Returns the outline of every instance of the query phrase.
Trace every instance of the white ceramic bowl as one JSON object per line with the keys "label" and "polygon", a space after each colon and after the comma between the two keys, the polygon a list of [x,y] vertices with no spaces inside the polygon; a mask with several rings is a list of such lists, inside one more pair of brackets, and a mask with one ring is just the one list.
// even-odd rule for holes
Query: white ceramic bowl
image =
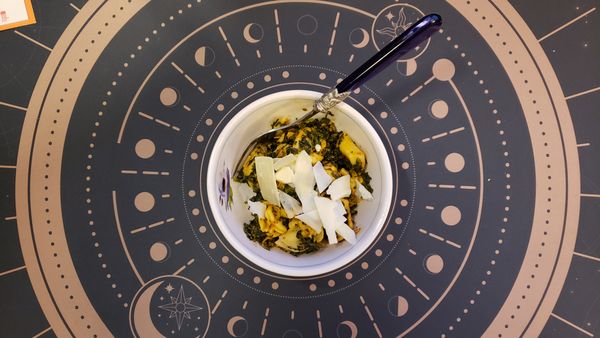
{"label": "white ceramic bowl", "polygon": [[348,104],[342,103],[335,108],[333,119],[338,130],[346,131],[366,154],[368,163],[367,172],[371,175],[374,200],[360,202],[354,222],[362,229],[357,236],[357,243],[353,245],[345,241],[335,245],[329,245],[316,252],[295,257],[276,248],[267,250],[247,238],[243,230],[243,224],[252,217],[243,204],[234,196],[233,206],[224,201],[220,192],[224,176],[231,172],[246,146],[253,139],[269,129],[271,122],[277,117],[289,117],[293,120],[303,115],[303,108],[311,109],[313,103],[322,93],[302,90],[291,90],[272,94],[254,101],[234,116],[219,135],[210,157],[207,173],[207,187],[209,203],[218,227],[230,244],[243,256],[255,264],[273,273],[294,277],[303,277],[319,275],[334,271],[351,262],[362,254],[378,236],[383,227],[390,208],[392,197],[392,173],[390,161],[382,141],[368,121]]}

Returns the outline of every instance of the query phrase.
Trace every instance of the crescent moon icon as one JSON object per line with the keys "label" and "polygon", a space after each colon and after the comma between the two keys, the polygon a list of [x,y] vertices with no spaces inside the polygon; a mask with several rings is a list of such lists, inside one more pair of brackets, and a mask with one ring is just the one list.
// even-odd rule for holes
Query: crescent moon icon
{"label": "crescent moon icon", "polygon": [[[370,40],[370,35],[368,31],[362,28],[357,28],[350,33],[350,38],[352,46],[356,48],[361,49],[365,47],[369,44]],[[356,43],[352,42],[352,36],[356,34],[361,34],[361,37],[360,42]]]}
{"label": "crescent moon icon", "polygon": [[164,282],[160,282],[147,288],[138,298],[135,306],[132,306],[133,313],[130,317],[130,323],[133,332],[136,337],[161,338],[165,338],[156,328],[151,318],[150,309],[151,299],[155,292]]}
{"label": "crescent moon icon", "polygon": [[241,337],[245,335],[247,331],[247,326],[245,331],[244,332],[239,334],[239,335],[234,332],[234,325],[241,321],[247,322],[245,318],[240,316],[234,316],[228,321],[227,326],[227,332],[233,337]]}
{"label": "crescent moon icon", "polygon": [[339,328],[342,324],[343,325],[349,328],[351,332],[351,338],[357,338],[358,336],[358,329],[355,323],[349,320],[341,322],[338,326],[338,338],[339,336]]}
{"label": "crescent moon icon", "polygon": [[[243,35],[246,41],[253,44],[257,43],[261,41],[264,33],[261,26],[255,23],[249,23],[251,24],[247,24],[243,30]],[[253,37],[251,33],[251,29],[254,27],[259,27],[257,28],[261,31],[260,37]]]}

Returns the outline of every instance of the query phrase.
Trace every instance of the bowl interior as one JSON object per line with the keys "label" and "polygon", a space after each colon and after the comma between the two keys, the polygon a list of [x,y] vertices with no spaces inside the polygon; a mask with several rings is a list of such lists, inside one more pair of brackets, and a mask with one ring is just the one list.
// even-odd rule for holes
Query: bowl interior
{"label": "bowl interior", "polygon": [[206,180],[209,203],[219,229],[230,243],[240,254],[261,267],[272,272],[284,275],[297,277],[323,274],[339,268],[352,261],[368,248],[377,237],[384,224],[390,207],[392,194],[391,179],[392,175],[390,161],[382,141],[368,121],[349,105],[342,103],[333,110],[333,120],[338,130],[346,131],[366,154],[368,163],[367,172],[371,175],[374,200],[360,202],[354,222],[362,229],[357,236],[357,243],[353,245],[345,242],[325,247],[317,252],[295,257],[276,248],[267,251],[257,243],[249,240],[243,232],[243,224],[253,218],[244,204],[234,192],[232,203],[227,203],[227,199],[223,199],[222,186],[223,179],[232,172],[237,161],[250,141],[270,128],[270,124],[276,117],[288,117],[293,120],[302,116],[306,109],[312,109],[313,102],[322,94],[311,91],[293,90],[272,94],[255,101],[244,108],[231,119],[220,134],[210,157]]}

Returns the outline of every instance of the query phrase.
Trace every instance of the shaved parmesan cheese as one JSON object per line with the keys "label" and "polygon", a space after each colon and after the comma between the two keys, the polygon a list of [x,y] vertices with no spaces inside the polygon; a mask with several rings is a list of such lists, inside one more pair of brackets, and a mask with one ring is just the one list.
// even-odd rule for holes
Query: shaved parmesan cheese
{"label": "shaved parmesan cheese", "polygon": [[313,211],[299,215],[296,216],[297,220],[298,219],[309,226],[318,233],[320,232],[323,227],[323,225],[317,210],[313,210]]}
{"label": "shaved parmesan cheese", "polygon": [[310,190],[309,192],[302,194],[298,194],[298,196],[302,205],[303,211],[303,213],[308,213],[312,211],[316,211],[316,208],[314,200],[315,197],[318,196],[317,192],[313,190]]}
{"label": "shaved parmesan cheese", "polygon": [[292,218],[302,212],[302,207],[300,203],[295,199],[289,195],[282,191],[279,191],[279,198],[288,218]]}
{"label": "shaved parmesan cheese", "polygon": [[313,190],[315,183],[315,178],[313,173],[311,157],[305,152],[307,151],[302,151],[298,156],[296,160],[295,167],[295,174],[293,182],[296,192],[298,196],[303,195]]}
{"label": "shaved parmesan cheese", "polygon": [[269,157],[260,156],[255,158],[255,163],[257,178],[262,196],[265,200],[274,205],[279,206],[280,204],[278,191],[273,166],[273,159]]}
{"label": "shaved parmesan cheese", "polygon": [[296,155],[292,154],[289,154],[282,158],[278,158],[274,159],[274,170],[278,170],[285,167],[290,167],[294,165],[296,161]]}
{"label": "shaved parmesan cheese", "polygon": [[325,170],[321,162],[320,161],[315,164],[313,168],[313,172],[319,193],[322,193],[329,185],[333,180],[333,179]]}
{"label": "shaved parmesan cheese", "polygon": [[364,200],[373,200],[373,197],[371,193],[357,180],[356,180],[359,196]]}
{"label": "shaved parmesan cheese", "polygon": [[338,233],[351,244],[356,244],[356,236],[353,230],[345,223],[347,219],[344,217],[346,211],[343,205],[340,201],[333,201],[327,198],[321,197],[315,197],[315,202],[317,210],[322,222],[330,244],[335,244],[338,242],[336,233]]}
{"label": "shaved parmesan cheese", "polygon": [[260,218],[265,218],[266,205],[261,202],[255,202],[248,200],[248,208],[251,213],[258,216]]}
{"label": "shaved parmesan cheese", "polygon": [[329,194],[332,200],[338,200],[350,196],[351,192],[350,183],[350,175],[345,175],[332,182],[327,190],[327,194]]}
{"label": "shaved parmesan cheese", "polygon": [[335,201],[335,205],[334,210],[337,216],[344,218],[344,222],[346,220],[345,217],[342,217],[347,213],[345,208],[342,202],[340,201]]}
{"label": "shaved parmesan cheese", "polygon": [[247,201],[253,197],[257,195],[247,183],[240,183],[233,181],[231,181],[231,185],[233,193],[234,199],[234,203],[243,203]]}
{"label": "shaved parmesan cheese", "polygon": [[334,210],[336,205],[330,199],[322,197],[315,197],[314,200],[319,216],[323,224],[323,226],[327,235],[329,244],[334,244],[338,243],[337,238],[335,231],[337,221],[338,221]]}
{"label": "shaved parmesan cheese", "polygon": [[336,228],[335,231],[339,234],[347,241],[351,244],[355,244],[356,242],[356,235],[354,231],[347,225],[343,223],[338,223]]}
{"label": "shaved parmesan cheese", "polygon": [[317,144],[315,147],[316,152],[320,152],[322,148],[320,144]]}
{"label": "shaved parmesan cheese", "polygon": [[286,184],[290,184],[293,183],[294,175],[295,177],[293,170],[289,167],[283,167],[276,172],[275,177],[276,181]]}

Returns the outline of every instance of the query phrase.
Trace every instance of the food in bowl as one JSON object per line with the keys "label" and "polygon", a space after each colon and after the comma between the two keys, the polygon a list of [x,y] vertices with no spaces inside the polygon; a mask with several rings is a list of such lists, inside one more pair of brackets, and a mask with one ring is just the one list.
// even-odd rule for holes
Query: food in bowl
{"label": "food in bowl", "polygon": [[[345,131],[338,131],[334,123],[329,117],[325,116],[304,122],[297,126],[280,131],[259,142],[244,161],[232,184],[233,194],[238,194],[247,205],[253,216],[252,220],[244,224],[244,232],[250,240],[255,241],[268,250],[275,247],[296,256],[317,251],[326,246],[345,241],[354,244],[360,229],[354,220],[358,204],[365,200],[373,200],[370,175],[366,172],[367,160],[365,153]],[[290,121],[286,118],[278,118],[272,124],[272,128],[284,126]]]}

